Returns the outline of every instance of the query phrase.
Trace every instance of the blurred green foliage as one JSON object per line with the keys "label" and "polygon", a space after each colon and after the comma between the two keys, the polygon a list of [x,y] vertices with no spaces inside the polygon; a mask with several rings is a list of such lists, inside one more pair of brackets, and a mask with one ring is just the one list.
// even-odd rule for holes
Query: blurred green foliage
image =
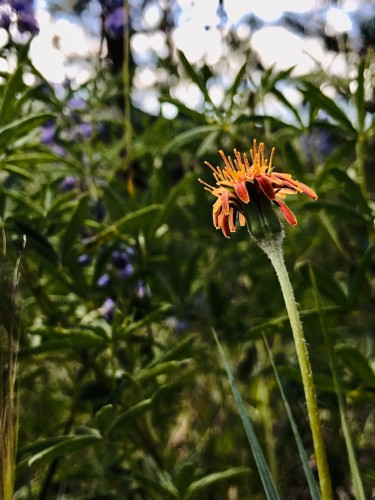
{"label": "blurred green foliage", "polygon": [[[336,83],[321,72],[296,78],[291,71],[264,70],[260,86],[253,92],[247,63],[236,74],[221,106],[214,105],[207,90],[207,78],[180,53],[177,69],[200,89],[205,105],[194,111],[165,92],[161,99],[178,107],[178,116],[172,121],[132,109],[132,152],[130,168],[125,162],[121,81],[105,67],[76,91],[67,85],[61,98],[32,65],[24,47],[14,72],[0,74],[0,196],[2,265],[15,266],[25,234],[27,239],[20,266],[19,304],[22,323],[18,358],[19,432],[15,498],[180,499],[264,498],[262,486],[210,329],[214,327],[225,344],[248,411],[282,498],[309,498],[308,488],[286,413],[262,339],[265,333],[272,350],[282,384],[313,468],[312,446],[291,334],[275,275],[261,251],[251,242],[243,228],[228,241],[211,226],[211,200],[196,180],[211,177],[203,161],[218,164],[218,148],[248,150],[254,137],[276,148],[275,165],[313,187],[320,196],[316,203],[295,198],[289,202],[299,219],[297,228],[286,228],[285,253],[305,329],[318,391],[334,490],[351,495],[351,480],[333,382],[309,273],[311,265],[324,313],[325,327],[334,344],[349,424],[366,493],[370,497],[375,478],[373,334],[374,314],[374,179],[373,168],[375,121],[367,109],[367,90],[374,78],[374,61],[371,53],[356,62],[354,76]],[[269,95],[279,102],[291,119],[254,113]],[[304,98],[301,107],[292,106],[281,89],[286,82]],[[337,99],[329,98],[323,90],[329,84],[338,90]],[[24,84],[24,74],[34,75],[35,85]]]}

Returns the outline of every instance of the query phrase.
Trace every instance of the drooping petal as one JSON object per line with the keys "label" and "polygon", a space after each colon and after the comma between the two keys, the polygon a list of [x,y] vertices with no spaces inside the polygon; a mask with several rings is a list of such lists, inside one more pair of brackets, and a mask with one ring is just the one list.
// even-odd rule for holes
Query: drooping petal
{"label": "drooping petal", "polygon": [[303,183],[296,181],[298,184],[298,185],[304,194],[305,194],[314,200],[316,200],[318,197],[316,193],[309,187]]}
{"label": "drooping petal", "polygon": [[245,182],[239,182],[233,184],[234,189],[236,194],[241,201],[245,203],[249,203],[250,201],[250,197],[248,191],[246,187]]}
{"label": "drooping petal", "polygon": [[230,211],[229,204],[229,192],[226,190],[224,190],[220,198],[221,203],[223,212],[226,216],[229,214],[229,209]]}
{"label": "drooping petal", "polygon": [[260,187],[263,192],[270,200],[274,200],[275,198],[275,194],[274,189],[271,182],[266,175],[260,175],[256,177],[256,179]]}
{"label": "drooping petal", "polygon": [[223,233],[226,238],[229,238],[230,236],[230,229],[228,221],[228,215],[223,214],[220,222],[220,226]]}
{"label": "drooping petal", "polygon": [[246,220],[243,214],[241,213],[238,214],[239,222],[240,226],[242,227],[246,225]]}
{"label": "drooping petal", "polygon": [[279,206],[284,216],[287,221],[291,226],[295,226],[297,224],[297,220],[294,214],[284,202],[276,198],[273,202]]}
{"label": "drooping petal", "polygon": [[236,230],[235,224],[236,216],[236,210],[232,207],[231,206],[229,217],[228,215],[228,220],[229,228],[230,232],[235,232]]}
{"label": "drooping petal", "polygon": [[213,224],[216,229],[219,229],[219,214],[220,212],[214,209],[213,210],[212,214],[213,218]]}

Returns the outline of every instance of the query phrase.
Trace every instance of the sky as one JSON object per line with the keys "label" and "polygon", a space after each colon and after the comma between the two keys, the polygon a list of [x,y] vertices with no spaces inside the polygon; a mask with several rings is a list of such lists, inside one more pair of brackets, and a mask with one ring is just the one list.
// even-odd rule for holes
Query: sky
{"label": "sky", "polygon": [[[375,4],[365,0],[342,0],[337,6],[320,0],[234,0],[224,1],[226,20],[217,13],[218,0],[176,0],[173,11],[176,24],[172,37],[176,47],[184,52],[189,61],[199,67],[205,63],[214,66],[224,59],[230,59],[229,68],[234,75],[243,62],[240,58],[236,59],[229,52],[229,48],[225,41],[226,32],[231,28],[244,43],[248,42],[266,68],[273,65],[279,70],[295,66],[294,74],[300,75],[313,70],[318,60],[326,70],[338,75],[345,75],[347,70],[344,55],[327,51],[321,38],[313,35],[302,37],[288,30],[279,23],[285,11],[306,17],[306,22],[323,23],[327,34],[338,35],[345,33],[352,37],[356,35],[358,15],[367,16],[375,14]],[[92,61],[99,55],[100,10],[99,2],[90,2],[90,10],[85,13],[86,25],[73,16],[52,18],[47,9],[47,0],[36,0],[36,15],[41,31],[32,41],[30,55],[37,69],[52,83],[58,85],[69,79],[78,87],[93,75]],[[132,36],[131,47],[137,66],[134,82],[133,98],[136,104],[151,113],[159,113],[159,104],[155,84],[167,77],[160,68],[155,67],[156,56],[163,58],[168,54],[165,34],[157,28],[162,14],[158,1],[148,3],[141,19],[137,19],[134,28],[140,30]],[[181,82],[172,91],[175,97],[188,102],[191,107],[199,106],[201,95],[187,82]],[[210,91],[214,100],[220,101],[224,89],[214,83]],[[257,17],[258,27],[252,31],[246,19],[250,15]],[[5,36],[0,28],[0,45]]]}

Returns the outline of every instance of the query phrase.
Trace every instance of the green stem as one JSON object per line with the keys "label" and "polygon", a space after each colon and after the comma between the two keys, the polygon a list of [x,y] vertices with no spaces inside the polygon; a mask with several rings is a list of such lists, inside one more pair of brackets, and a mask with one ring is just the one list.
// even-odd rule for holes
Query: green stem
{"label": "green stem", "polygon": [[284,260],[282,248],[282,232],[278,236],[270,235],[257,241],[258,244],[270,259],[278,278],[284,299],[292,330],[305,393],[306,401],[316,460],[322,497],[323,500],[333,500],[332,488],[319,415],[319,411],[316,394],[306,341],[304,335],[302,325],[294,296],[294,294]]}
{"label": "green stem", "polygon": [[345,403],[342,389],[338,374],[338,361],[332,340],[325,326],[324,312],[319,297],[315,276],[311,264],[309,267],[309,274],[313,289],[314,296],[317,306],[320,324],[324,337],[325,345],[328,352],[330,367],[338,403],[342,429],[344,437],[348,455],[349,464],[351,471],[355,496],[356,500],[365,500],[365,493],[359,470],[352,439],[345,411]]}
{"label": "green stem", "polygon": [[132,149],[132,135],[131,112],[130,85],[131,81],[130,72],[130,36],[129,32],[130,28],[130,9],[129,0],[124,0],[125,23],[124,32],[124,42],[123,81],[124,105],[124,133],[125,161],[125,165],[128,176],[128,190],[131,197],[134,193],[133,176],[131,161]]}

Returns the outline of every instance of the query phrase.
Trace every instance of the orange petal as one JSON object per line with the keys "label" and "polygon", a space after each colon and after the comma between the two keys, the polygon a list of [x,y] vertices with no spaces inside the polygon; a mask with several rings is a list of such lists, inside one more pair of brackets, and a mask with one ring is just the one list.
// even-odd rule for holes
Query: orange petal
{"label": "orange petal", "polygon": [[223,211],[223,212],[226,216],[229,215],[230,208],[229,205],[229,192],[226,190],[225,189],[220,198]]}
{"label": "orange petal", "polygon": [[218,198],[215,202],[213,206],[213,212],[216,213],[219,211],[220,211],[221,207],[222,207],[221,198]]}
{"label": "orange petal", "polygon": [[274,200],[275,198],[275,193],[272,184],[268,178],[264,175],[260,175],[256,177],[256,179],[260,187],[263,192],[270,200]]}
{"label": "orange petal", "polygon": [[317,194],[310,188],[306,185],[300,182],[298,182],[298,185],[305,194],[311,198],[315,200],[318,198]]}
{"label": "orange petal", "polygon": [[246,220],[243,214],[241,213],[239,213],[239,223],[241,227],[242,225],[242,227],[246,225]]}
{"label": "orange petal", "polygon": [[230,229],[228,221],[228,217],[227,215],[223,215],[221,222],[221,229],[225,237],[229,238],[230,236]]}
{"label": "orange petal", "polygon": [[236,193],[238,197],[241,201],[245,203],[249,203],[250,201],[250,199],[247,188],[246,187],[245,182],[238,182],[240,183],[235,183],[233,186]]}
{"label": "orange petal", "polygon": [[228,217],[228,221],[230,232],[235,232],[236,230],[235,224],[235,220],[236,212],[234,208],[231,208],[230,213]]}
{"label": "orange petal", "polygon": [[279,206],[285,218],[290,225],[294,226],[297,224],[297,220],[294,214],[284,202],[278,199],[275,199],[274,202],[275,203]]}
{"label": "orange petal", "polygon": [[216,212],[214,208],[212,213],[213,219],[213,224],[216,229],[219,229],[220,225],[219,224],[219,213],[216,209]]}

